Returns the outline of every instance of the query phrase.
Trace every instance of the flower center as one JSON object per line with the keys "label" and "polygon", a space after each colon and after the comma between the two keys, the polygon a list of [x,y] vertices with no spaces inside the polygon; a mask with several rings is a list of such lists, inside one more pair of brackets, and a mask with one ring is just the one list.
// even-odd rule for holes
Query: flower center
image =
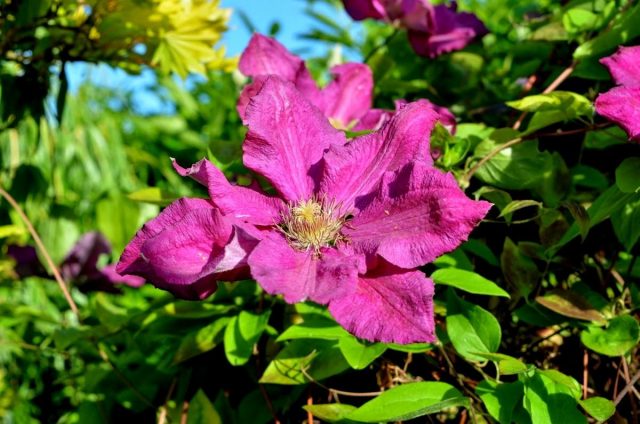
{"label": "flower center", "polygon": [[337,205],[333,202],[328,202],[323,199],[312,198],[300,201],[294,204],[290,204],[288,210],[282,214],[282,221],[277,226],[280,230],[287,238],[291,246],[300,250],[307,250],[312,249],[317,252],[320,248],[334,246],[342,237],[339,232],[345,221],[344,218],[337,216]]}

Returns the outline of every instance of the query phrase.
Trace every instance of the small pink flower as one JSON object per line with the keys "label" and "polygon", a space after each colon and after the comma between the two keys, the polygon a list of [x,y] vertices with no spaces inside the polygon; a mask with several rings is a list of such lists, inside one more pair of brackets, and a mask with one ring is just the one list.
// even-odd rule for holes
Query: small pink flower
{"label": "small pink flower", "polygon": [[[245,116],[248,132],[243,146],[245,166],[269,180],[277,194],[270,196],[253,189],[230,185],[210,162],[203,160],[186,169],[174,164],[179,174],[191,177],[208,187],[210,201],[192,199],[179,201],[180,212],[164,213],[146,225],[128,247],[118,267],[121,272],[146,275],[154,283],[159,276],[163,287],[181,294],[188,292],[185,287],[201,284],[196,293],[213,292],[216,279],[226,279],[217,271],[225,256],[229,259],[219,271],[248,267],[252,277],[270,294],[282,294],[289,303],[307,300],[328,305],[329,311],[340,324],[357,336],[368,340],[402,343],[435,341],[432,300],[434,284],[416,268],[459,246],[488,211],[490,203],[471,200],[460,190],[453,176],[433,168],[429,147],[429,136],[439,116],[425,100],[406,104],[378,131],[348,141],[293,84],[273,76],[265,79],[260,90],[247,105]],[[233,242],[239,233],[246,243]]]}
{"label": "small pink flower", "polygon": [[[288,51],[284,46],[272,38],[255,33],[240,58],[239,68],[245,75],[253,77],[253,82],[244,88],[238,101],[237,108],[240,115],[244,120],[246,107],[253,96],[259,92],[265,79],[272,74],[290,82],[329,119],[336,128],[358,131],[378,130],[396,111],[372,108],[373,86],[372,72],[366,64],[350,63],[335,66],[330,70],[334,78],[323,90],[318,87],[302,60]],[[434,104],[434,109],[439,113],[442,124],[453,130],[456,124],[455,117],[448,109]],[[400,99],[400,104],[407,103]]]}
{"label": "small pink flower", "polygon": [[[239,68],[242,73],[253,78],[253,82],[244,88],[237,105],[240,116],[244,118],[246,108],[252,96],[259,92],[264,80],[270,75],[275,75],[287,81],[294,83],[297,89],[302,93],[332,121],[337,128],[351,129],[362,121],[371,122],[368,113],[378,114],[378,110],[372,109],[373,83],[372,73],[367,65],[358,63],[348,63],[331,67],[332,81],[323,89],[319,89],[302,60],[288,51],[285,47],[274,39],[255,32],[240,59]],[[363,128],[369,130],[375,127]]]}
{"label": "small pink flower", "polygon": [[631,141],[640,142],[640,46],[621,47],[614,55],[601,59],[601,63],[607,67],[614,81],[618,86],[598,96],[595,102],[596,112],[619,125],[625,130]]}

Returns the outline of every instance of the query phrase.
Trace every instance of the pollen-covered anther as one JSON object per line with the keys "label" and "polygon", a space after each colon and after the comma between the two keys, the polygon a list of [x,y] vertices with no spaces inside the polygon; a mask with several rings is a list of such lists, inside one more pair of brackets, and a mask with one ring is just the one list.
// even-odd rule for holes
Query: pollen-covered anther
{"label": "pollen-covered anther", "polygon": [[286,237],[292,247],[301,250],[307,250],[312,249],[317,252],[323,247],[333,246],[342,238],[340,231],[345,222],[344,217],[339,216],[337,205],[333,202],[313,197],[289,205],[288,210],[282,214],[282,219],[278,227]]}

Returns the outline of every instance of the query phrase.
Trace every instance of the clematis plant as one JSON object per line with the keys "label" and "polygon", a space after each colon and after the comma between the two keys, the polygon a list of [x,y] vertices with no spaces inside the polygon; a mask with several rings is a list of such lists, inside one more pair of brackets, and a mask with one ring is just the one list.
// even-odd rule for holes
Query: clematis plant
{"label": "clematis plant", "polygon": [[600,62],[608,69],[614,81],[618,85],[605,93],[600,94],[595,101],[595,106],[597,113],[621,126],[626,132],[631,141],[640,142],[640,46],[620,47],[618,51],[611,56],[603,58]]}
{"label": "clematis plant", "polygon": [[402,28],[407,29],[409,41],[414,51],[419,55],[433,58],[445,53],[462,49],[475,39],[486,34],[487,30],[483,23],[472,13],[464,12],[457,12],[457,4],[454,0],[449,6],[443,4],[435,6],[425,0],[344,0],[345,9],[354,20],[361,20],[369,18],[391,22]]}
{"label": "clematis plant", "polygon": [[269,180],[277,195],[268,195],[257,187],[234,186],[206,159],[187,169],[175,164],[176,171],[207,186],[210,200],[180,199],[141,229],[124,251],[117,272],[143,276],[158,286],[183,297],[201,298],[213,292],[219,280],[253,277],[267,293],[282,295],[289,304],[309,300],[326,305],[336,321],[359,338],[375,341],[405,343],[434,341],[433,283],[417,268],[460,245],[488,211],[490,203],[468,199],[451,176],[434,168],[429,149],[429,136],[439,115],[427,101],[407,103],[378,131],[347,141],[343,132],[334,128],[320,110],[289,82],[268,76],[245,110],[245,120],[248,130],[243,146],[245,166]]}
{"label": "clematis plant", "polygon": [[[358,132],[379,129],[396,111],[372,108],[373,90],[373,78],[371,70],[366,64],[356,63],[345,63],[331,68],[332,80],[327,86],[321,89],[316,84],[303,61],[289,51],[275,39],[255,32],[240,58],[239,68],[242,73],[253,78],[253,82],[244,88],[239,98],[237,108],[240,116],[244,118],[246,108],[252,96],[259,92],[264,80],[271,74],[290,82],[329,119],[336,128],[347,129]],[[440,114],[441,123],[449,128],[455,128],[455,118],[449,110],[433,104],[435,110]]]}

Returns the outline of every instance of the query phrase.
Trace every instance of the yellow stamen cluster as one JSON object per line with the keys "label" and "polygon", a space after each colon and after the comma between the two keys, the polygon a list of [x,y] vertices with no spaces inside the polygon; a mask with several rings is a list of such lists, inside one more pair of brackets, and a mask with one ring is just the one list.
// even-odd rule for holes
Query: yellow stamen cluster
{"label": "yellow stamen cluster", "polygon": [[281,223],[277,226],[287,238],[291,246],[300,250],[305,250],[313,249],[317,254],[321,248],[332,246],[341,239],[340,230],[344,223],[344,219],[338,216],[337,206],[335,203],[313,197],[311,199],[299,201],[298,203],[290,205],[287,212],[283,213]]}

